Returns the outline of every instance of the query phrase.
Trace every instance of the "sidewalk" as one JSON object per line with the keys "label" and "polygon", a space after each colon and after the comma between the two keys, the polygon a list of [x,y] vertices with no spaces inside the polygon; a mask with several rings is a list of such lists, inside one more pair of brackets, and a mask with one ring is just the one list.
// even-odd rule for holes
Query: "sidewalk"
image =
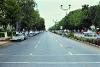
{"label": "sidewalk", "polygon": [[0,46],[3,46],[10,42],[11,41],[0,41]]}

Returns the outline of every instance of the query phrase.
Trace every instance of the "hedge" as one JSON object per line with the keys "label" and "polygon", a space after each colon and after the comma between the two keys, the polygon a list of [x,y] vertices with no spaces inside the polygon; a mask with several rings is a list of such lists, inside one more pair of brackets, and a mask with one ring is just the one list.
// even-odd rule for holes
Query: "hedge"
{"label": "hedge", "polygon": [[72,33],[68,33],[66,36],[66,37],[71,38],[84,42],[93,43],[91,44],[99,45],[100,47],[100,40],[94,39],[89,39],[87,38],[74,36],[74,34]]}
{"label": "hedge", "polygon": [[[69,38],[78,40],[84,42],[93,43],[91,44],[99,45],[100,47],[100,40],[94,39],[92,39],[81,37],[74,36],[74,33],[71,33],[71,32],[66,35],[65,33],[64,36]],[[60,34],[56,32],[52,32],[55,33],[60,35]]]}
{"label": "hedge", "polygon": [[14,31],[12,32],[7,32],[7,35],[10,36],[15,35],[17,33]]}
{"label": "hedge", "polygon": [[5,36],[4,32],[0,32],[0,37],[5,37]]}
{"label": "hedge", "polygon": [[[14,32],[7,32],[7,35],[10,36],[15,35],[16,34],[15,30]],[[5,37],[5,32],[0,32],[0,37]]]}

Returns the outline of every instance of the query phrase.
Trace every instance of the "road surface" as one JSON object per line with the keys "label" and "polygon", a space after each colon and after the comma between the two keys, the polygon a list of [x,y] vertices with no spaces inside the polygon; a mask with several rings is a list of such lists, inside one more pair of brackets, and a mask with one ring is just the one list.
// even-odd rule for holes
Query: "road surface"
{"label": "road surface", "polygon": [[100,67],[100,49],[94,47],[81,43],[77,42],[73,40],[68,39],[64,37],[62,37],[58,35],[54,34],[50,32],[45,32],[43,33],[42,33],[36,36],[30,38],[24,41],[20,42],[13,42],[9,44],[9,45],[2,48],[0,48],[0,67],[93,67],[97,66],[95,67]]}

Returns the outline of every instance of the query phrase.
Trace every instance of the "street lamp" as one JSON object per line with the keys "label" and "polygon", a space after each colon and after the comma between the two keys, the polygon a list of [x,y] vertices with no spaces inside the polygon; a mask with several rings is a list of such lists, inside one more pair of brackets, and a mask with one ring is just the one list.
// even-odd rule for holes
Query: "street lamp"
{"label": "street lamp", "polygon": [[[66,11],[66,16],[65,16],[66,18],[68,14],[67,14],[71,7],[71,5],[68,5],[68,8],[64,8],[63,5],[60,5],[60,8],[64,11]],[[67,19],[65,19],[65,22],[67,22]],[[62,29],[63,29],[63,28],[62,27]]]}
{"label": "street lamp", "polygon": [[60,5],[61,9],[64,11],[66,11],[66,15],[67,15],[67,11],[70,10],[71,6],[72,5],[68,5],[68,8],[64,8],[63,5]]}

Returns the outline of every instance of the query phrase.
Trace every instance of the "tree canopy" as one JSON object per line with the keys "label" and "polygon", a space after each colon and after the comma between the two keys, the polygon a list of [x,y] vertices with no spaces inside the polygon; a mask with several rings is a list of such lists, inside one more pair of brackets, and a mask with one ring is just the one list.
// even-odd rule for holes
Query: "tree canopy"
{"label": "tree canopy", "polygon": [[91,25],[95,25],[96,28],[100,28],[100,5],[90,6],[86,4],[82,6],[82,9],[78,9],[70,12],[68,15],[63,18],[62,19],[62,20],[57,23],[57,26],[55,25],[49,29],[57,29],[57,28],[61,29],[58,27],[63,26],[63,29],[67,29],[72,30],[76,29],[76,30],[80,29],[78,30],[85,29],[86,30],[90,28]]}
{"label": "tree canopy", "polygon": [[45,28],[45,21],[43,18],[42,21],[38,10],[35,9],[37,5],[35,1],[33,0],[0,0],[0,26],[3,26],[4,30],[7,30],[7,26],[9,25],[13,27],[14,29],[18,30],[27,29],[25,28],[30,29],[38,30],[39,28],[39,30],[42,29],[44,30]]}

